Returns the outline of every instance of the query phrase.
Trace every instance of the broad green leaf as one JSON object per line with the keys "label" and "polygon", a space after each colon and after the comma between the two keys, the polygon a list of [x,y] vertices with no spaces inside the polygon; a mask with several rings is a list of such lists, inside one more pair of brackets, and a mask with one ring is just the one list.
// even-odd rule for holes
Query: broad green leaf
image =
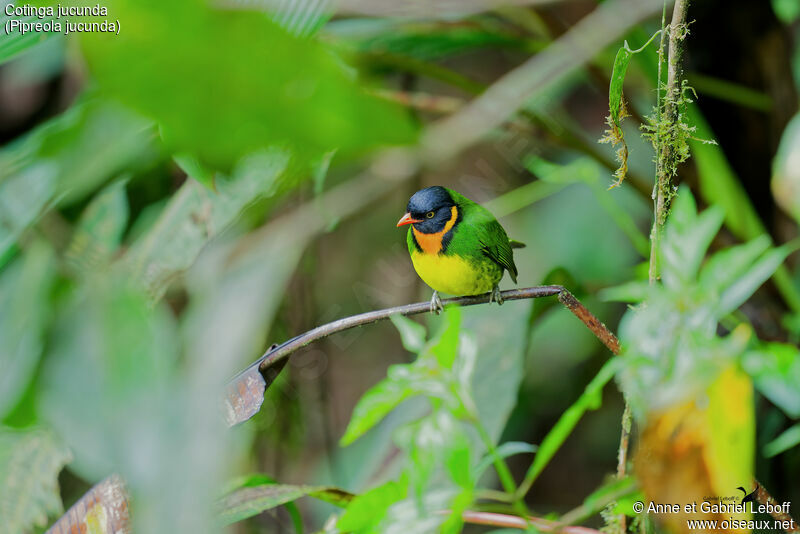
{"label": "broad green leaf", "polygon": [[518,49],[529,51],[533,48],[541,49],[546,43],[535,43],[495,31],[490,25],[484,24],[479,27],[471,25],[442,25],[434,21],[415,20],[410,22],[401,18],[366,18],[337,20],[326,26],[324,33],[338,37],[348,46],[363,54],[393,54],[428,61],[441,59],[458,54],[462,54],[478,48],[495,48]]}
{"label": "broad green leaf", "polygon": [[0,151],[0,182],[30,167],[42,164],[55,165],[57,179],[55,197],[63,205],[69,205],[84,198],[86,194],[95,190],[99,184],[124,171],[149,164],[158,154],[153,143],[153,123],[112,101],[101,99],[91,92],[83,95],[81,100],[61,115],[39,126],[24,137]]}
{"label": "broad green leaf", "polygon": [[40,215],[44,212],[53,198],[56,190],[56,183],[57,167],[51,163],[42,162],[31,166],[5,179],[0,178],[0,268],[3,260],[25,230],[37,220]]}
{"label": "broad green leaf", "polygon": [[131,462],[142,445],[154,446],[152,440],[162,432],[166,417],[174,408],[172,399],[178,394],[169,388],[173,365],[177,357],[175,330],[169,312],[160,306],[152,308],[141,294],[126,287],[124,282],[108,278],[94,277],[91,285],[77,293],[60,309],[48,352],[48,366],[43,374],[40,398],[43,415],[67,441],[77,458],[73,469],[86,479],[100,478],[115,470],[136,490],[150,470],[136,470]]}
{"label": "broad green leaf", "polygon": [[114,14],[130,28],[119,35],[84,34],[80,35],[89,68],[101,89],[158,122],[163,140],[174,153],[194,153],[213,168],[228,170],[242,155],[274,145],[289,146],[296,154],[315,155],[338,147],[347,154],[375,146],[411,142],[414,136],[410,121],[400,108],[364,94],[337,58],[318,41],[292,37],[260,13],[242,10],[218,9],[200,0],[177,0],[166,4],[153,0],[135,2],[131,0],[115,3]]}
{"label": "broad green leaf", "polygon": [[745,370],[752,378],[759,391],[792,418],[800,418],[800,371],[800,350],[796,346],[780,343],[766,343],[758,348],[744,353],[742,360],[742,365]]}
{"label": "broad green leaf", "polygon": [[49,303],[50,291],[56,272],[55,254],[47,243],[38,241],[29,247],[25,254],[0,273],[0,419],[3,419],[18,402],[28,386],[38,363],[44,346],[44,330],[49,317]]}
{"label": "broad green leaf", "polygon": [[[688,112],[688,122],[697,128],[689,142],[695,163],[698,169],[700,192],[707,203],[721,206],[725,211],[725,224],[735,236],[741,239],[753,239],[766,233],[766,229],[744,189],[720,147],[714,144],[705,143],[697,139],[715,139],[714,134],[696,104],[689,104],[687,108]],[[794,286],[785,267],[780,266],[773,277],[776,285],[791,309],[800,312],[800,292]]]}
{"label": "broad green leaf", "polygon": [[346,431],[340,440],[340,445],[345,446],[353,442],[375,425],[403,401],[416,393],[410,381],[396,378],[384,379],[365,393],[355,407]]}
{"label": "broad green leaf", "polygon": [[197,181],[208,188],[215,189],[215,173],[202,164],[196,156],[186,153],[176,154],[173,158],[179,167],[185,172],[187,176]]}
{"label": "broad green leaf", "polygon": [[58,476],[63,466],[71,460],[70,452],[48,430],[37,428],[25,430],[15,430],[0,427],[0,517],[3,523],[3,530],[10,533],[29,532],[34,526],[46,527],[48,516],[55,516],[62,513],[63,509],[58,484]]}
{"label": "broad green leaf", "polygon": [[123,269],[142,285],[154,299],[160,298],[171,281],[191,265],[207,242],[231,223],[247,205],[259,198],[270,196],[279,188],[289,162],[289,154],[276,148],[259,153],[253,154],[241,162],[239,167],[232,177],[218,177],[215,192],[192,180],[187,180],[173,196],[153,227],[132,246],[122,261]]}
{"label": "broad green leaf", "polygon": [[18,239],[23,231],[35,222],[46,210],[58,205],[68,205],[82,198],[103,182],[125,170],[148,164],[156,155],[152,141],[152,123],[113,103],[88,97],[61,115],[39,126],[24,137],[0,150],[0,261]]}
{"label": "broad green leaf", "polygon": [[533,461],[525,476],[526,490],[530,487],[574,429],[580,419],[587,410],[595,410],[600,407],[602,399],[602,391],[604,387],[613,377],[619,362],[616,358],[607,362],[587,386],[577,401],[564,412],[551,430],[546,435],[539,446]]}
{"label": "broad green leaf", "polygon": [[92,271],[108,265],[121,242],[122,236],[127,224],[129,211],[125,188],[126,180],[119,180],[106,187],[95,197],[83,212],[74,231],[72,240],[66,252],[66,256],[72,265],[83,272]]}
{"label": "broad green leaf", "polygon": [[684,187],[679,190],[677,198],[673,202],[669,223],[666,227],[659,255],[663,282],[668,288],[677,289],[685,286],[693,281],[710,244],[722,225],[724,214],[721,208],[712,207],[697,215],[696,205],[690,191]]}
{"label": "broad green leaf", "polygon": [[792,249],[786,246],[769,251],[753,264],[742,275],[723,291],[716,306],[718,316],[722,316],[736,309],[743,303],[767,280],[772,276],[781,265]]}
{"label": "broad green leaf", "polygon": [[391,505],[406,498],[408,491],[408,480],[406,476],[402,476],[398,481],[390,481],[367,491],[355,497],[350,503],[344,513],[337,522],[337,528],[343,532],[364,533],[373,532],[383,519]]}
{"label": "broad green leaf", "polygon": [[[498,442],[509,416],[517,403],[520,384],[523,378],[526,340],[529,334],[528,319],[531,303],[513,302],[500,306],[492,305],[464,308],[461,331],[469,335],[461,337],[459,361],[467,363],[471,351],[475,360],[469,372],[470,384],[468,390],[477,409],[479,418],[494,442]],[[483,444],[474,446],[477,452],[482,452]]]}
{"label": "broad green leaf", "polygon": [[474,479],[472,475],[471,464],[471,444],[468,438],[461,431],[450,435],[446,443],[445,459],[444,464],[453,482],[461,488],[471,490],[474,486]]}
{"label": "broad green leaf", "polygon": [[445,311],[445,321],[442,329],[434,340],[431,341],[431,346],[429,350],[436,358],[439,365],[446,370],[451,370],[458,354],[459,335],[461,320],[461,314],[460,307],[456,306],[450,306]]}
{"label": "broad green leaf", "polygon": [[785,431],[764,446],[763,452],[765,457],[770,458],[797,446],[800,442],[800,424],[796,424]]}
{"label": "broad green leaf", "polygon": [[400,334],[402,342],[404,348],[410,352],[417,353],[421,351],[425,345],[426,335],[426,330],[424,326],[402,315],[390,315],[390,319]]}
{"label": "broad green leaf", "polygon": [[[40,23],[44,24],[53,20],[53,18],[45,16],[41,19],[36,16],[11,16],[7,15],[5,9],[0,12],[0,65],[14,58],[23,52],[43,42],[61,35],[57,32],[35,31],[21,32],[18,26],[14,28],[6,25],[13,20],[17,21],[21,24],[27,24]],[[14,2],[18,5],[23,5],[23,2]],[[11,30],[8,34],[7,28]],[[4,3],[4,8],[8,3]]]}
{"label": "broad green leaf", "polygon": [[768,236],[763,235],[744,244],[728,248],[715,253],[702,268],[699,278],[699,282],[703,289],[717,296],[739,278],[770,248],[770,240]]}
{"label": "broad green leaf", "polygon": [[302,497],[309,496],[344,508],[354,499],[354,495],[339,488],[318,486],[299,486],[275,484],[262,484],[264,485],[248,486],[235,490],[221,499],[218,504],[220,518],[223,524],[231,524],[259,514],[267,510],[290,503]]}

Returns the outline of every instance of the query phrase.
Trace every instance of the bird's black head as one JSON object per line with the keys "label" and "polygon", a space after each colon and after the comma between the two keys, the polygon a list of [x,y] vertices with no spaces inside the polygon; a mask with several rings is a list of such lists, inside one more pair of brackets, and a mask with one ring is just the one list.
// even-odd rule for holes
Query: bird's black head
{"label": "bird's black head", "polygon": [[407,206],[407,212],[396,226],[412,224],[417,231],[427,234],[437,233],[443,230],[452,216],[452,209],[456,204],[447,190],[440,186],[433,186],[417,191],[410,199]]}

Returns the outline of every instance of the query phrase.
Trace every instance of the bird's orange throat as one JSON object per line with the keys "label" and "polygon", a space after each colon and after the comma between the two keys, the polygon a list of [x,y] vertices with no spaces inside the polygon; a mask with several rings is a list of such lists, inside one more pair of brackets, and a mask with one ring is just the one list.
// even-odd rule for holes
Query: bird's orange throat
{"label": "bird's orange throat", "polygon": [[423,253],[435,255],[440,253],[442,250],[444,236],[454,227],[458,218],[458,210],[456,206],[452,206],[451,211],[451,216],[441,231],[434,233],[425,233],[419,232],[416,228],[412,226],[413,235],[416,241]]}

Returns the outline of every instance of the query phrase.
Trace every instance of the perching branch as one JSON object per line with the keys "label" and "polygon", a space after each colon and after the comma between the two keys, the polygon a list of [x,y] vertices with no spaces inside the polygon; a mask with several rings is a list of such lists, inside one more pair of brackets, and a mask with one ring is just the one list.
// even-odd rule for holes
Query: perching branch
{"label": "perching branch", "polygon": [[470,511],[465,511],[462,515],[462,520],[466,523],[518,529],[523,530],[527,530],[530,524],[534,525],[537,530],[544,532],[559,532],[565,534],[601,534],[599,530],[578,526],[564,526],[555,521],[534,517],[522,518],[517,516],[486,512]]}
{"label": "perching branch", "polygon": [[769,505],[770,513],[773,519],[782,523],[786,532],[800,532],[800,527],[788,512],[783,510],[780,503],[776,502],[775,500],[767,491],[758,480],[753,479],[756,486],[754,498],[758,503],[765,506]]}
{"label": "perching branch", "polygon": [[[392,315],[411,316],[430,312],[430,305],[427,301],[368,312],[340,319],[318,327],[297,336],[279,345],[274,345],[260,358],[228,383],[226,398],[226,418],[229,425],[235,425],[248,419],[258,412],[263,401],[264,392],[278,375],[291,354],[308,345],[338,332],[388,319]],[[508,290],[501,292],[503,299],[508,301],[557,296],[560,302],[590,329],[601,342],[614,354],[619,354],[620,349],[619,342],[615,335],[563,286],[551,285]],[[469,306],[489,303],[490,293],[480,295],[455,297],[441,300],[444,306],[452,305]]]}

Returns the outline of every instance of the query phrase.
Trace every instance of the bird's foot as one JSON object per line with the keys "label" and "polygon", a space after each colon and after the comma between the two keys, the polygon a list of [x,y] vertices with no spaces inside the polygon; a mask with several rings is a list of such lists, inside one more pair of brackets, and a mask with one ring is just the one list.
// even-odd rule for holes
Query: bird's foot
{"label": "bird's foot", "polygon": [[430,312],[436,315],[440,314],[443,310],[443,306],[440,298],[438,294],[438,291],[434,291],[430,303]]}
{"label": "bird's foot", "polygon": [[492,290],[489,297],[489,303],[495,302],[499,305],[503,304],[504,300],[498,285],[495,285]]}

